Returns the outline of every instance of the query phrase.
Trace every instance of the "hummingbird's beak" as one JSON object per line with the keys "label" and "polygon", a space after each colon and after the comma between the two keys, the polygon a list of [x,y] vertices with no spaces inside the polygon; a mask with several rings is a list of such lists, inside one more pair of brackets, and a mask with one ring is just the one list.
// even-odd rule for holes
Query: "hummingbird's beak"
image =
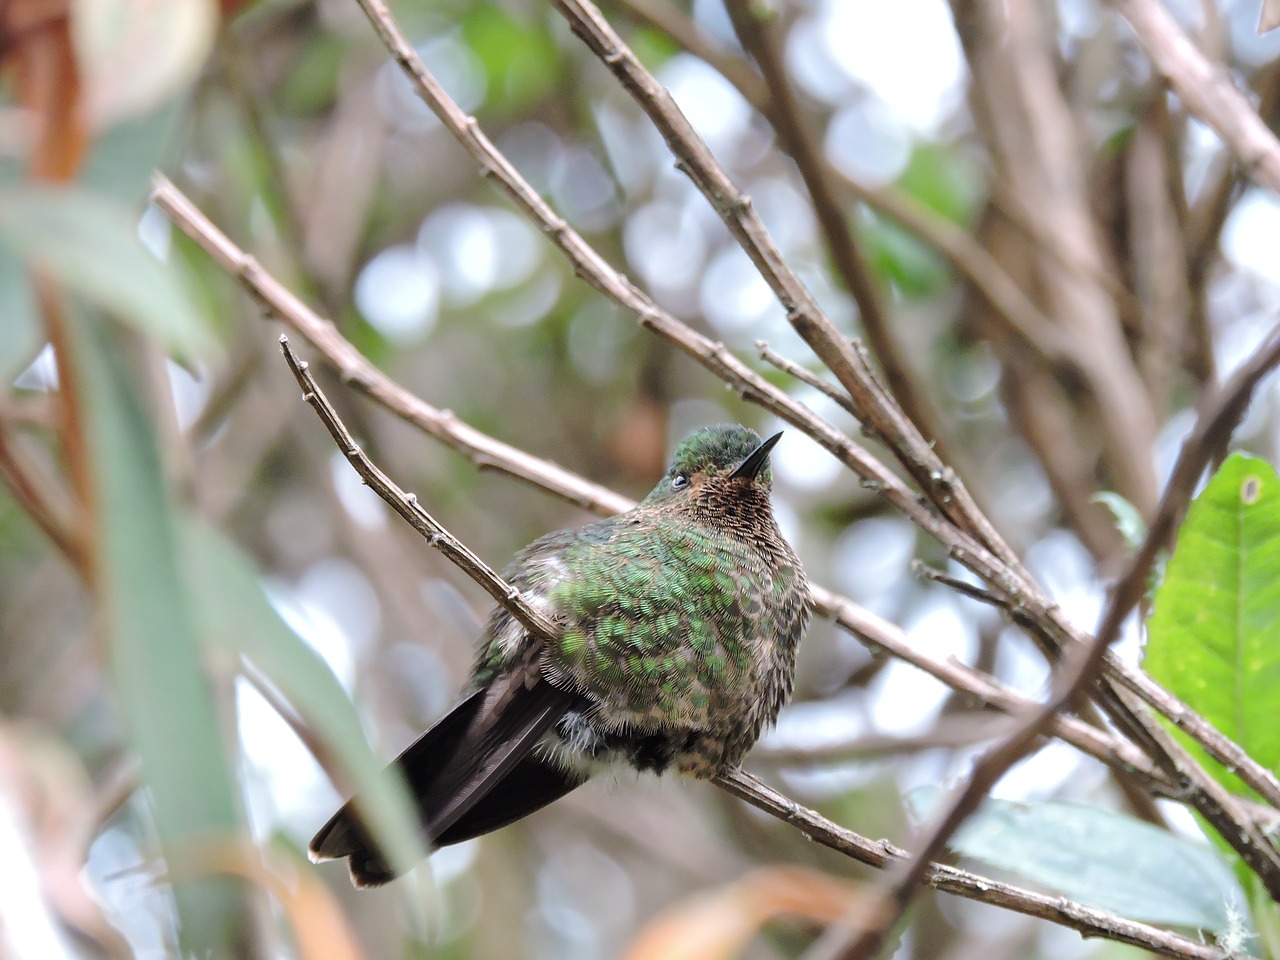
{"label": "hummingbird's beak", "polygon": [[765,466],[770,452],[783,435],[782,430],[764,441],[743,460],[729,475],[729,479],[744,478],[754,480]]}

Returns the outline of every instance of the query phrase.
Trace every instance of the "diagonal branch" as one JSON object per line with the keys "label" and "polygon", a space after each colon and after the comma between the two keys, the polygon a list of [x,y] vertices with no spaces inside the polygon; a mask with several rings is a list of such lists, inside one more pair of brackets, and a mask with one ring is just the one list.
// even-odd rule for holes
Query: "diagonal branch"
{"label": "diagonal branch", "polygon": [[315,381],[306,362],[298,359],[285,335],[281,335],[279,342],[284,357],[302,391],[304,399],[313,407],[340,450],[364,482],[444,556],[484,589],[534,635],[546,639],[555,638],[557,631],[555,623],[521,596],[518,590],[509,584],[429,514],[413,494],[404,492],[361,449]]}
{"label": "diagonal branch", "polygon": [[817,390],[834,402],[847,412],[856,417],[857,413],[848,395],[840,391],[838,387],[799,364],[783,356],[771,348],[767,341],[757,340],[755,344],[759,356],[765,361],[787,375]]}
{"label": "diagonal branch", "polygon": [[763,113],[771,97],[771,91],[766,81],[735,52],[701,29],[690,15],[668,0],[616,0],[616,6],[629,17],[639,21],[671,38],[675,43],[714,68],[740,92],[746,100]]}
{"label": "diagonal branch", "polygon": [[88,581],[89,561],[86,543],[70,521],[70,509],[49,477],[42,476],[35,463],[21,450],[5,416],[0,413],[0,480],[6,484],[16,501],[82,578]]}

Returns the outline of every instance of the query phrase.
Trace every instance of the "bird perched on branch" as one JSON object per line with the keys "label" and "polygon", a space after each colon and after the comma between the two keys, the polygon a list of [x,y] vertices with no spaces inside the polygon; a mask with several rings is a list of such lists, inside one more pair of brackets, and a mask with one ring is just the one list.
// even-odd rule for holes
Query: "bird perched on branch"
{"label": "bird perched on branch", "polygon": [[[734,769],[791,695],[797,645],[809,619],[809,588],[800,562],[777,528],[770,505],[770,452],[782,434],[765,439],[741,425],[699,429],[678,446],[669,470],[643,502],[621,515],[542,537],[519,552],[504,577],[563,628],[552,643],[532,637],[503,607],[493,612],[463,700],[395,760],[412,794],[426,838],[435,847],[451,844],[503,827],[568,793],[598,771],[619,764],[657,773],[672,769],[704,780]],[[378,886],[396,875],[358,815],[359,800],[351,800],[320,829],[309,846],[313,860],[347,857],[356,886]]]}

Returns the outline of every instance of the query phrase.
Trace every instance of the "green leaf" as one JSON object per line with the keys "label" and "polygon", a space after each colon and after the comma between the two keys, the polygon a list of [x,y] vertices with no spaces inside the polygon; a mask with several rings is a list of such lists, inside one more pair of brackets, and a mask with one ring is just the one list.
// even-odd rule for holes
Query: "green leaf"
{"label": "green leaf", "polygon": [[[1217,934],[1239,926],[1244,898],[1230,868],[1211,846],[1191,842],[1127,815],[1069,803],[1023,804],[989,798],[952,839],[952,849],[989,865],[1012,872],[1090,906],[1144,922],[1208,930]],[[931,805],[919,790],[911,798],[913,804]]]}
{"label": "green leaf", "polygon": [[27,265],[44,270],[63,287],[133,327],[174,353],[185,356],[197,355],[211,348],[213,341],[209,328],[173,270],[161,263],[140,244],[136,231],[137,217],[125,207],[78,188],[23,188],[21,192],[5,194],[0,200],[0,246]]}
{"label": "green leaf", "polygon": [[1127,545],[1132,549],[1136,549],[1146,537],[1147,529],[1144,519],[1135,506],[1118,493],[1106,491],[1094,495],[1091,500],[1104,506],[1111,512],[1116,527]]}
{"label": "green leaf", "polygon": [[243,836],[231,774],[212,697],[200,660],[188,581],[179,573],[177,532],[151,415],[142,401],[128,365],[130,337],[105,323],[76,323],[73,360],[81,394],[94,500],[97,590],[121,714],[134,750],[140,759],[157,835],[174,880],[182,944],[196,955],[230,956],[244,920],[232,887],[224,880],[187,880],[206,871],[200,854],[214,844],[240,842]]}
{"label": "green leaf", "polygon": [[[1256,945],[1242,943],[1242,946],[1251,946],[1263,956],[1271,958],[1280,957],[1280,905],[1273,901],[1261,880],[1254,872],[1248,871],[1246,882],[1249,893],[1252,917],[1258,932]],[[1238,946],[1235,952],[1242,952]]]}
{"label": "green leaf", "polygon": [[384,764],[375,757],[362,735],[360,721],[346,693],[322,658],[284,623],[264,595],[251,562],[224,536],[201,522],[189,518],[182,531],[188,580],[201,584],[198,609],[202,637],[210,647],[244,659],[279,690],[317,736],[351,782],[367,799],[367,818],[385,850],[390,851],[398,867],[407,871],[421,862],[426,855],[402,779],[382,775]]}
{"label": "green leaf", "polygon": [[[1190,507],[1154,602],[1154,611],[1149,621],[1144,667],[1155,678],[1270,770],[1280,770],[1280,725],[1275,720],[1280,707],[1280,621],[1280,479],[1269,462],[1236,453],[1229,458]],[[1244,788],[1223,767],[1209,760],[1195,744],[1189,745],[1225,786],[1240,793]]]}

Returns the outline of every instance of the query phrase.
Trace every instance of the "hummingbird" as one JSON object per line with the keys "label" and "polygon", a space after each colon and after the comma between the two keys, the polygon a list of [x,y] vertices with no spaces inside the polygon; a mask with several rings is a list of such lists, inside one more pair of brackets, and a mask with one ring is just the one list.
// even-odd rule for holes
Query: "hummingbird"
{"label": "hummingbird", "polygon": [[[394,760],[410,790],[425,837],[436,848],[503,828],[568,793],[597,773],[621,767],[660,774],[670,769],[703,780],[734,769],[788,700],[792,691],[796,651],[811,614],[809,588],[801,563],[778,529],[772,510],[770,452],[783,434],[762,441],[757,432],[739,425],[700,428],[678,444],[668,471],[643,501],[620,515],[542,536],[517,553],[503,577],[561,627],[554,641],[535,638],[501,606],[493,611],[478,649],[470,681],[457,705]],[[313,861],[346,858],[356,887],[379,886],[397,875],[358,815],[359,799],[348,800],[317,833],[308,848]]]}

